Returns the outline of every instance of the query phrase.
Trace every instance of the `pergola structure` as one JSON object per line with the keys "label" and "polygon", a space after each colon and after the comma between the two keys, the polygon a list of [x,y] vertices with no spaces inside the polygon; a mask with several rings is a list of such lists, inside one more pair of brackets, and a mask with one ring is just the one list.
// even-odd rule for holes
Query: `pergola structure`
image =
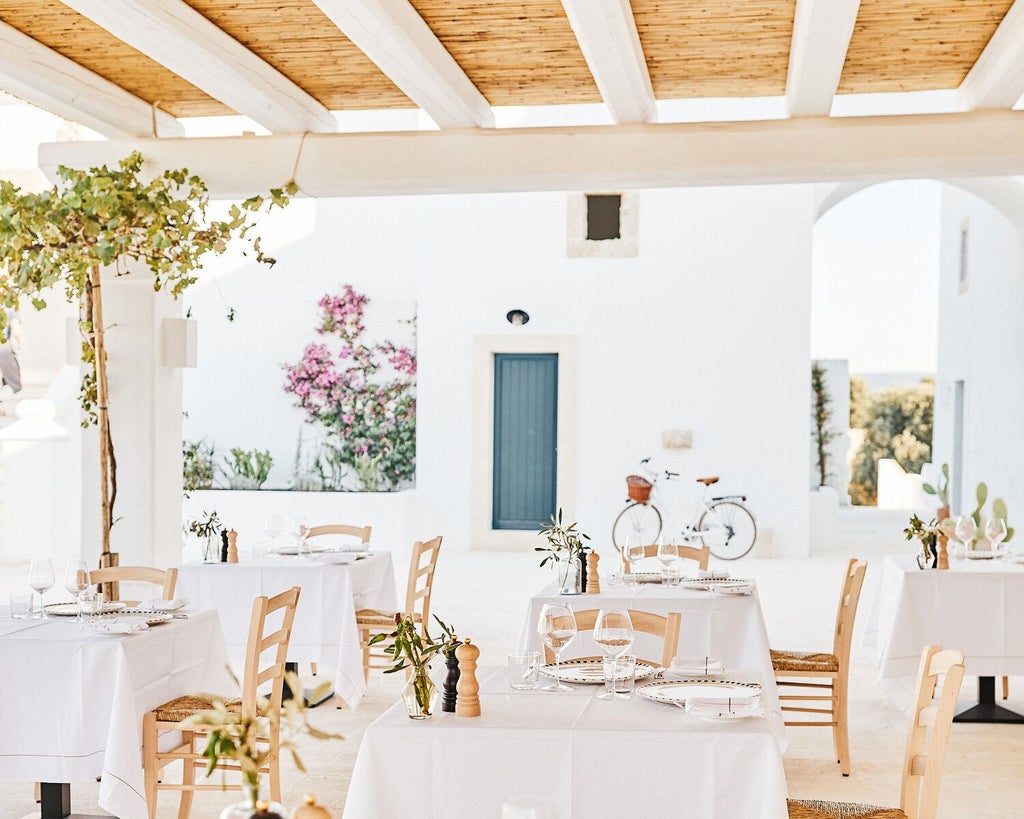
{"label": "pergola structure", "polygon": [[[165,165],[187,164],[205,177],[215,195],[232,195],[287,180],[295,165],[301,190],[312,195],[562,189],[607,184],[625,187],[807,181],[860,181],[927,176],[958,177],[1024,173],[1020,114],[1012,110],[1024,92],[1024,4],[1008,0],[553,0],[0,0],[0,88],[95,130],[114,141],[43,150],[42,165],[95,163],[124,156],[127,141],[147,140],[146,157]],[[496,128],[503,106],[557,106],[598,103],[594,127]],[[336,112],[419,108],[441,131],[346,135]],[[183,118],[241,114],[272,135],[264,139],[242,136],[211,141],[184,140]],[[720,112],[708,121],[709,99]],[[307,134],[301,152],[295,134]]]}

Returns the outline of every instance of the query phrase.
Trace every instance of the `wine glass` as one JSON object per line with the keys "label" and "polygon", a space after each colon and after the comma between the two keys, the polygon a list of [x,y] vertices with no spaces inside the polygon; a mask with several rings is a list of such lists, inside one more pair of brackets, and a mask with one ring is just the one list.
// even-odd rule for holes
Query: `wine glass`
{"label": "wine glass", "polygon": [[624,548],[624,556],[628,564],[629,572],[629,581],[631,585],[639,584],[635,572],[635,563],[645,557],[645,544],[636,536],[631,536],[627,538]]}
{"label": "wine glass", "polygon": [[662,566],[662,581],[663,585],[669,583],[669,573],[672,566],[677,562],[678,556],[678,548],[674,541],[665,542],[659,540],[657,557]]}
{"label": "wine glass", "polygon": [[279,515],[271,515],[266,518],[264,525],[264,531],[271,540],[271,552],[276,548],[276,538],[283,532],[283,518]]}
{"label": "wine glass", "polygon": [[29,583],[30,587],[40,595],[40,605],[38,615],[33,615],[33,619],[41,619],[43,615],[43,594],[52,587],[55,581],[52,564],[49,559],[33,559],[30,566]]}
{"label": "wine glass", "polygon": [[65,589],[74,596],[77,608],[77,619],[80,623],[82,619],[82,611],[79,598],[82,593],[89,590],[91,583],[87,565],[84,561],[76,560],[68,560],[64,580]]}
{"label": "wine glass", "polygon": [[560,656],[562,651],[573,641],[577,633],[577,627],[572,607],[567,603],[548,603],[543,606],[540,615],[537,628],[545,646],[555,655],[555,680],[553,684],[543,687],[547,691],[568,692],[574,690],[562,684],[559,678]]}
{"label": "wine glass", "polygon": [[[628,652],[633,644],[635,635],[630,616],[627,610],[619,609],[601,609],[597,616],[593,633],[593,639],[600,649],[606,660],[612,660]],[[616,699],[608,678],[608,671],[606,663],[605,674],[607,691],[597,696],[602,699]]]}
{"label": "wine glass", "polygon": [[1007,528],[1005,520],[1000,518],[992,518],[987,520],[984,531],[986,539],[989,541],[991,550],[994,554],[998,549],[1000,544],[1004,541],[1007,536]]}
{"label": "wine glass", "polygon": [[289,527],[289,534],[295,539],[298,554],[304,554],[306,541],[309,531],[306,518],[303,516],[292,517]]}
{"label": "wine glass", "polygon": [[977,529],[972,518],[968,516],[960,516],[957,520],[955,531],[956,536],[964,546],[965,556],[967,551],[971,551],[971,546],[976,539],[977,535]]}

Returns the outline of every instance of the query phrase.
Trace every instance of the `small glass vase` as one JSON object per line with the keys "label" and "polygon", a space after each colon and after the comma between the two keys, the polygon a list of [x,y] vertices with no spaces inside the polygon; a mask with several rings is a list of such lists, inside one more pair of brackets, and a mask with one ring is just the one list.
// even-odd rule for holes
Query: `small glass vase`
{"label": "small glass vase", "polygon": [[[288,815],[285,806],[280,803],[270,800],[261,790],[259,786],[254,787],[248,784],[243,784],[242,789],[245,793],[245,797],[242,801],[231,804],[224,808],[220,814],[220,819],[251,819],[255,817],[265,817],[265,819],[273,819],[278,816],[283,819]],[[257,811],[257,802],[267,803],[267,810],[264,814]]]}
{"label": "small glass vase", "polygon": [[219,562],[219,544],[214,536],[211,535],[201,540],[201,550],[202,562],[207,563]]}
{"label": "small glass vase", "polygon": [[427,719],[432,717],[437,696],[437,689],[428,674],[428,668],[422,668],[416,670],[406,683],[401,695],[407,709],[408,716],[413,719]]}
{"label": "small glass vase", "polygon": [[559,595],[577,595],[582,593],[582,588],[580,566],[579,558],[573,557],[566,560],[561,560],[556,563],[559,581]]}

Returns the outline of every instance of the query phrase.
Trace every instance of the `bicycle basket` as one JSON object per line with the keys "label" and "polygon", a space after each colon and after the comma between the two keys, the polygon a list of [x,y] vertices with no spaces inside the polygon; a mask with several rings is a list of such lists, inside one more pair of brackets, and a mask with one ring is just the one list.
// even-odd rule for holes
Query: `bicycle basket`
{"label": "bicycle basket", "polygon": [[626,479],[628,494],[631,500],[641,503],[648,503],[652,488],[652,483],[643,477],[636,475],[629,475]]}

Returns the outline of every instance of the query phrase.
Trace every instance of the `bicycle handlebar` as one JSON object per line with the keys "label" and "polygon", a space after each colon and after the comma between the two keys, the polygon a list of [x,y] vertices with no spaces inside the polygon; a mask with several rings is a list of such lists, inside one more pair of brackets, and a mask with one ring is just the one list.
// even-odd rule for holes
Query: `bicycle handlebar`
{"label": "bicycle handlebar", "polygon": [[665,470],[665,474],[667,479],[669,479],[680,476],[680,473],[668,471],[669,470]]}

